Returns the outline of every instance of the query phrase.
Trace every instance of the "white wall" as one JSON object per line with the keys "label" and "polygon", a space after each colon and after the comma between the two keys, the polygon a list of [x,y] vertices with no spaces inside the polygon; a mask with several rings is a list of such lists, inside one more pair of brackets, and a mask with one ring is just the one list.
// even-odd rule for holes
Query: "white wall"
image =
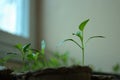
{"label": "white wall", "polygon": [[44,29],[44,39],[46,40],[47,44],[47,48],[54,51],[58,50],[63,52],[68,51],[72,54],[70,55],[80,60],[81,60],[81,50],[71,42],[68,42],[61,46],[57,47],[56,46],[59,42],[67,38],[76,38],[71,35],[74,32],[78,31],[78,27],[79,23],[89,18],[90,20],[86,27],[85,32],[86,40],[87,38],[87,37],[95,35],[102,35],[106,37],[105,39],[97,39],[91,40],[88,44],[86,48],[85,55],[85,65],[92,64],[96,67],[97,71],[98,69],[102,69],[104,71],[111,72],[112,68],[112,66],[118,62],[120,65],[120,34],[120,0],[43,0],[44,2],[44,9],[43,13],[44,13],[43,17],[44,19],[43,23]]}

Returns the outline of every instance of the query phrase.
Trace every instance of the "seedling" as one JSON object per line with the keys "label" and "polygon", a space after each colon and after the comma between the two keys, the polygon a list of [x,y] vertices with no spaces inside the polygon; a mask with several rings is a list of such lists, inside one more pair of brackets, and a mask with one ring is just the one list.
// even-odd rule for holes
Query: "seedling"
{"label": "seedling", "polygon": [[52,56],[50,60],[52,63],[55,63],[53,64],[58,66],[56,67],[63,65],[63,66],[67,66],[68,64],[69,57],[69,53],[68,52],[62,53],[56,52],[53,54],[53,58]]}
{"label": "seedling", "polygon": [[116,73],[118,73],[120,70],[120,64],[116,63],[118,64],[115,64],[112,68],[112,70]]}
{"label": "seedling", "polygon": [[0,64],[1,66],[5,66],[6,63],[17,54],[13,53],[7,53],[4,57],[0,58]]}
{"label": "seedling", "polygon": [[[44,52],[46,44],[45,45],[44,39],[41,43],[41,50],[39,50],[31,48],[31,44],[30,43],[25,45],[19,44],[15,45],[15,47],[19,50],[21,54],[21,58],[23,63],[23,67],[25,68],[29,67],[30,70],[30,67],[33,69],[35,69],[39,67],[39,69],[43,64],[44,63],[40,62],[40,59],[44,60]],[[25,63],[28,62],[27,64]],[[41,66],[39,66],[40,64]],[[29,65],[30,65],[30,66],[29,66]]]}
{"label": "seedling", "polygon": [[83,21],[79,26],[79,31],[75,33],[71,34],[77,36],[81,42],[81,44],[77,42],[73,39],[68,39],[64,40],[64,42],[69,41],[71,41],[75,43],[82,51],[82,65],[84,65],[84,56],[85,46],[88,41],[94,38],[104,38],[104,36],[95,36],[89,37],[85,42],[84,37],[84,29],[89,20],[88,18],[87,20]]}
{"label": "seedling", "polygon": [[26,65],[25,62],[25,61],[27,57],[26,57],[28,53],[29,51],[30,53],[30,46],[31,44],[30,43],[23,46],[22,44],[18,44],[14,46],[20,51],[22,60],[24,67]]}

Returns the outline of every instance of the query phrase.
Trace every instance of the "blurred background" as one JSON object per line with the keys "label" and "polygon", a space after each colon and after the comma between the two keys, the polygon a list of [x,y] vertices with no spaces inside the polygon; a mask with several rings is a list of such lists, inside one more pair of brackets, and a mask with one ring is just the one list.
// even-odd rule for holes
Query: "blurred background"
{"label": "blurred background", "polygon": [[73,36],[72,37],[72,33],[78,31],[78,27],[81,22],[85,20],[90,19],[90,20],[86,26],[85,31],[85,40],[89,37],[98,35],[105,36],[105,38],[103,39],[95,39],[90,41],[87,45],[85,49],[85,65],[90,65],[94,66],[94,69],[99,71],[110,72],[114,72],[113,70],[113,66],[117,64],[120,64],[120,35],[119,37],[120,31],[120,8],[119,10],[120,5],[120,1],[118,0],[0,0],[0,56],[3,56],[5,52],[15,51],[13,47],[12,46],[18,43],[26,44],[27,43],[32,43],[32,47],[39,49],[40,49],[40,44],[43,39],[47,43],[46,50],[49,54],[49,52],[59,51],[60,53],[69,52],[70,56],[81,62],[82,58],[81,57],[81,50],[75,45],[71,42],[67,42],[63,45],[59,45],[59,43],[65,39],[70,38],[76,39],[76,42],[80,40]]}

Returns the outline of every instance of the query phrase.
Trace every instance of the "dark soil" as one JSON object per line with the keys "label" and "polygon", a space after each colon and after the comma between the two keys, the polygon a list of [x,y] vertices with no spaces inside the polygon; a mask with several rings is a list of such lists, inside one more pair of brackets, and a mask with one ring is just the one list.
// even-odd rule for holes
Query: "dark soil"
{"label": "dark soil", "polygon": [[70,67],[65,67],[55,68],[57,69],[53,68],[49,68],[42,70],[38,70],[33,72],[29,72],[25,74],[17,75],[16,74],[16,78],[20,78],[18,79],[22,78],[21,79],[25,78],[25,80],[90,80],[91,78],[92,71],[91,68],[90,68],[86,66],[82,67],[83,66],[74,66]]}
{"label": "dark soil", "polygon": [[42,70],[38,70],[24,73],[16,74],[11,74],[13,71],[9,69],[0,70],[0,80],[120,80],[120,75],[112,74],[97,72],[92,72],[91,68],[90,68],[87,66],[71,66],[73,67],[68,67],[52,68],[47,68]]}
{"label": "dark soil", "polygon": [[11,74],[13,71],[9,69],[3,69],[5,70],[0,70],[0,80],[12,80],[12,75]]}

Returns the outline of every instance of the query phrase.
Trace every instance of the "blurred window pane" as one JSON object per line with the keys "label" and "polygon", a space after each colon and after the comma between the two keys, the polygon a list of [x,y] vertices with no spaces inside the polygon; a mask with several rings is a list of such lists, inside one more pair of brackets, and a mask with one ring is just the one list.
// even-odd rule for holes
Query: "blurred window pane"
{"label": "blurred window pane", "polygon": [[29,37],[29,30],[28,26],[29,22],[28,24],[29,20],[28,22],[29,18],[28,20],[29,16],[29,0],[0,0],[0,30],[2,30],[9,33],[19,36],[26,37],[26,38]]}

